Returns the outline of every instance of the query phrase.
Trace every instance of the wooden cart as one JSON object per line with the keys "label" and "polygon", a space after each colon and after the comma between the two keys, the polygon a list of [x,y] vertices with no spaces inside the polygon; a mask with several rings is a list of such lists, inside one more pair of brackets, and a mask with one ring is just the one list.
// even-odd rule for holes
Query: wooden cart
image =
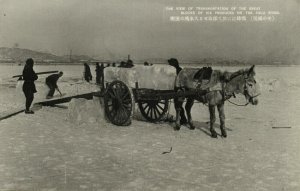
{"label": "wooden cart", "polygon": [[177,92],[173,90],[157,90],[145,88],[139,88],[137,81],[136,83],[136,87],[131,91],[125,83],[118,80],[116,80],[106,85],[102,95],[104,97],[105,109],[106,115],[110,122],[114,124],[119,126],[128,124],[132,112],[133,104],[133,99],[137,103],[141,113],[145,119],[150,122],[156,122],[162,119],[168,111],[169,105],[169,100],[177,97],[194,96],[201,94],[203,95],[203,91],[194,90],[182,92]]}

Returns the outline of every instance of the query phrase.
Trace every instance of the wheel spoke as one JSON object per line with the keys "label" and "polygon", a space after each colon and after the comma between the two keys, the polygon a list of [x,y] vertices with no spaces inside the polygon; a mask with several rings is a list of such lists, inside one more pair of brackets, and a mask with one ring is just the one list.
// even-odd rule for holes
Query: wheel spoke
{"label": "wheel spoke", "polygon": [[126,91],[122,97],[122,99],[129,98],[130,100],[130,98],[129,94],[130,96],[129,92]]}
{"label": "wheel spoke", "polygon": [[118,94],[118,95],[121,99],[123,94],[122,91],[122,87],[118,86],[117,90]]}
{"label": "wheel spoke", "polygon": [[157,119],[156,109],[157,108],[153,107],[153,111],[155,119]]}
{"label": "wheel spoke", "polygon": [[148,104],[144,107],[143,108],[145,111],[148,107],[149,109],[149,104]]}
{"label": "wheel spoke", "polygon": [[114,88],[112,88],[112,90],[115,96],[113,97],[118,98],[117,90]]}
{"label": "wheel spoke", "polygon": [[151,107],[148,107],[148,109],[146,113],[147,116],[149,116],[149,112],[151,111]]}
{"label": "wheel spoke", "polygon": [[155,109],[157,111],[158,115],[161,115],[162,114],[158,109],[156,106]]}
{"label": "wheel spoke", "polygon": [[131,104],[125,105],[127,104],[123,104],[123,108],[124,107],[127,109],[131,109],[132,108]]}
{"label": "wheel spoke", "polygon": [[124,114],[126,113],[124,113],[122,108],[120,108],[120,119],[119,117],[120,121],[120,122],[124,122],[125,116]]}
{"label": "wheel spoke", "polygon": [[108,111],[111,112],[114,110],[114,107],[107,107]]}
{"label": "wheel spoke", "polygon": [[125,85],[123,84],[119,84],[121,90],[126,89]]}
{"label": "wheel spoke", "polygon": [[116,110],[116,115],[114,117],[115,120],[119,122],[121,121],[119,121],[120,111],[118,110]]}
{"label": "wheel spoke", "polygon": [[131,103],[131,99],[126,99],[122,100],[123,104],[124,102],[127,103]]}
{"label": "wheel spoke", "polygon": [[157,105],[157,106],[157,107],[161,109],[163,111],[165,109],[158,104]]}
{"label": "wheel spoke", "polygon": [[118,117],[118,121],[121,123],[123,119],[123,113],[121,108],[118,109],[119,114]]}
{"label": "wheel spoke", "polygon": [[113,98],[117,98],[116,97],[113,92],[108,91],[109,95]]}
{"label": "wheel spoke", "polygon": [[122,92],[122,89],[121,88],[117,88],[118,97],[122,99],[122,94],[123,96]]}
{"label": "wheel spoke", "polygon": [[129,110],[126,110],[123,106],[122,108],[124,116],[124,120],[127,120],[130,115],[131,114],[127,111]]}
{"label": "wheel spoke", "polygon": [[151,106],[151,112],[150,112],[152,120],[153,118],[153,108]]}
{"label": "wheel spoke", "polygon": [[126,117],[126,113],[127,114],[125,109],[122,107],[120,108],[121,118],[123,121]]}

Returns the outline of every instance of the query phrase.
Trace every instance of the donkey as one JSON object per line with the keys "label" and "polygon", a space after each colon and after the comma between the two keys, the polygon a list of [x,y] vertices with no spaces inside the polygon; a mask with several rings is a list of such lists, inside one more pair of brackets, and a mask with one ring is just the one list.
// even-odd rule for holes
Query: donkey
{"label": "donkey", "polygon": [[[180,130],[180,115],[181,109],[180,109],[185,98],[187,98],[187,101],[185,107],[188,120],[188,124],[190,129],[196,129],[192,121],[191,110],[195,100],[196,100],[202,103],[208,104],[210,116],[210,130],[212,138],[217,138],[217,134],[214,128],[214,124],[216,120],[215,111],[215,107],[216,105],[219,113],[221,134],[223,138],[227,137],[225,125],[224,102],[236,94],[240,93],[244,95],[247,101],[253,105],[258,105],[258,95],[260,95],[260,91],[259,86],[254,78],[255,74],[255,64],[249,69],[243,69],[233,73],[227,72],[221,72],[217,70],[213,70],[213,74],[219,74],[214,76],[214,80],[212,77],[210,81],[216,80],[218,82],[214,83],[210,83],[211,85],[206,86],[206,91],[203,91],[203,86],[194,82],[198,80],[193,78],[199,69],[188,68],[184,69],[180,72],[176,78],[175,87],[175,91],[182,91],[187,93],[185,97],[174,98],[176,113],[176,124],[174,128],[176,130]],[[189,96],[188,92],[203,92],[201,93],[193,93]],[[220,88],[214,88],[219,84]]]}

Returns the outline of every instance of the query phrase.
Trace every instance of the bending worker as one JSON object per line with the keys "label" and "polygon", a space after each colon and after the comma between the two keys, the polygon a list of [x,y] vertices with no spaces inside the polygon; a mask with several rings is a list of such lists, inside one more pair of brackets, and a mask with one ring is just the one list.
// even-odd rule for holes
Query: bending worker
{"label": "bending worker", "polygon": [[59,72],[58,74],[53,74],[47,77],[46,79],[46,83],[50,90],[49,91],[46,97],[47,99],[51,99],[53,97],[55,90],[56,89],[60,94],[62,97],[62,94],[57,85],[57,82],[59,78],[63,75],[63,72]]}

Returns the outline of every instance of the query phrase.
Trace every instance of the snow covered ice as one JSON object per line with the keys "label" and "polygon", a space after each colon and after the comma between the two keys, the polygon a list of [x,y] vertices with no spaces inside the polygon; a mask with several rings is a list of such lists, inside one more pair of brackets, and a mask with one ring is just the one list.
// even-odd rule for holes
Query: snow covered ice
{"label": "snow covered ice", "polygon": [[[36,111],[34,115],[27,115],[23,113],[0,122],[0,190],[135,190],[199,190],[203,191],[220,190],[229,191],[278,190],[300,191],[300,149],[299,145],[300,129],[299,122],[300,110],[300,98],[299,67],[271,67],[257,66],[257,81],[261,83],[262,94],[259,98],[260,103],[256,106],[238,107],[225,103],[226,125],[228,132],[228,138],[211,139],[209,132],[209,115],[207,106],[196,103],[191,112],[197,128],[193,131],[183,126],[179,132],[174,132],[172,123],[150,123],[133,118],[131,126],[120,127],[113,125],[105,120],[100,100],[96,98],[92,100],[75,99],[61,107],[43,107]],[[98,87],[94,84],[90,84],[82,81],[82,66],[76,66],[57,66],[66,73],[58,83],[62,91],[68,95],[96,91]],[[16,107],[23,106],[23,93],[18,90],[16,81],[10,82],[9,76],[1,75],[0,97],[1,111],[5,111]],[[121,78],[134,87],[135,80],[148,75],[164,67],[152,66],[141,72],[142,68],[137,67],[130,77],[125,75]],[[144,86],[167,89],[172,88],[171,80],[166,85],[159,75],[151,74],[151,82],[139,82],[141,88]],[[35,100],[44,99],[44,80],[42,76],[36,84],[38,89]],[[175,70],[166,66],[164,77],[169,78]],[[272,126],[291,126],[291,129],[272,129]],[[239,96],[233,101],[244,104],[244,97]],[[43,71],[47,70],[49,66],[37,66],[36,70]],[[170,114],[174,114],[174,107],[170,105]],[[172,146],[172,151],[167,154],[161,154],[169,150]],[[225,68],[234,71],[241,68]],[[220,133],[217,121],[216,131]],[[161,80],[161,83],[152,82]]]}

